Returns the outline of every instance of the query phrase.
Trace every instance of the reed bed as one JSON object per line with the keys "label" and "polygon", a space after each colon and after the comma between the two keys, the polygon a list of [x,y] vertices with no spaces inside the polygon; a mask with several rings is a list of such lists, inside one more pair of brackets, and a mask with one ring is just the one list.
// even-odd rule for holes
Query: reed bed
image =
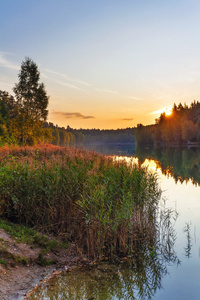
{"label": "reed bed", "polygon": [[62,236],[69,241],[75,243],[78,249],[92,257],[132,255],[139,240],[146,237],[151,239],[156,236],[156,211],[160,193],[157,182],[156,176],[144,168],[131,162],[120,161],[89,151],[49,145],[40,145],[35,147],[1,147],[0,152],[0,215],[18,223],[37,228],[42,231]]}

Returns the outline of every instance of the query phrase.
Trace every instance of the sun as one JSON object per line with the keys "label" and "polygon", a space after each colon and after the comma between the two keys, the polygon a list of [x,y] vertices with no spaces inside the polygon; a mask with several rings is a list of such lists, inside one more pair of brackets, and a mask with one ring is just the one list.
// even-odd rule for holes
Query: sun
{"label": "sun", "polygon": [[172,109],[170,108],[166,108],[162,111],[166,113],[165,114],[166,116],[170,116],[172,113]]}
{"label": "sun", "polygon": [[160,114],[158,115],[165,113],[165,114],[167,117],[171,116],[173,111],[172,112],[172,108],[168,107],[161,109],[153,112],[152,114]]}

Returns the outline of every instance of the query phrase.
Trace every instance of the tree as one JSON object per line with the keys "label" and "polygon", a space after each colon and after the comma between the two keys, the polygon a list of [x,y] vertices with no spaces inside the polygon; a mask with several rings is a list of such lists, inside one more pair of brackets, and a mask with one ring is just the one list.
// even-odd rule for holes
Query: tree
{"label": "tree", "polygon": [[31,59],[27,57],[21,64],[21,69],[18,75],[19,81],[13,89],[16,97],[17,106],[19,110],[21,116],[22,124],[21,129],[22,143],[26,143],[30,138],[30,134],[36,134],[36,138],[38,136],[38,132],[36,132],[43,124],[47,117],[48,113],[47,109],[49,98],[46,93],[45,88],[43,83],[39,83],[40,77],[40,73],[36,64]]}
{"label": "tree", "polygon": [[59,131],[56,127],[55,129],[53,129],[52,133],[53,137],[52,144],[57,145],[59,145],[60,141],[60,138]]}
{"label": "tree", "polygon": [[199,132],[199,128],[197,124],[195,124],[190,120],[183,120],[182,124],[182,128],[183,140],[187,142],[197,141],[197,137]]}
{"label": "tree", "polygon": [[26,58],[21,65],[21,70],[19,74],[18,73],[19,82],[20,83],[16,84],[13,90],[16,96],[18,106],[27,116],[37,120],[41,120],[45,121],[47,117],[48,113],[47,107],[48,105],[48,97],[46,93],[45,88],[43,83],[39,83],[40,75],[37,65],[29,58]]}
{"label": "tree", "polygon": [[7,121],[12,118],[16,117],[17,113],[17,107],[16,102],[13,96],[8,93],[8,92],[0,90],[0,113],[2,117],[5,121]]}

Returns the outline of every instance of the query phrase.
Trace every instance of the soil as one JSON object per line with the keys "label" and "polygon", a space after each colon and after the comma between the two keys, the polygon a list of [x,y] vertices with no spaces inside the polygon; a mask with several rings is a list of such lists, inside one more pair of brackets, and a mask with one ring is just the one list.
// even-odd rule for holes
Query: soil
{"label": "soil", "polygon": [[75,245],[73,244],[66,249],[56,249],[56,251],[44,254],[44,259],[47,261],[51,261],[51,265],[43,266],[39,265],[39,254],[42,249],[40,247],[23,243],[19,243],[8,234],[4,229],[0,229],[0,261],[1,259],[0,268],[0,300],[16,300],[27,299],[30,292],[34,287],[60,271],[70,268],[88,263],[87,258],[80,254],[77,250]]}

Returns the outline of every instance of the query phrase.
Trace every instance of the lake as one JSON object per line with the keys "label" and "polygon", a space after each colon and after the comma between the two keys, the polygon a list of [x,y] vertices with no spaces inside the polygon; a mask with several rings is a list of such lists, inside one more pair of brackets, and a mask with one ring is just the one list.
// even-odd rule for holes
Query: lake
{"label": "lake", "polygon": [[162,229],[164,248],[161,244],[160,254],[156,256],[156,258],[152,248],[152,259],[147,259],[144,252],[141,257],[137,258],[137,263],[130,265],[126,260],[122,263],[114,265],[103,262],[95,267],[90,267],[70,272],[65,272],[54,278],[35,292],[30,299],[79,299],[83,300],[126,299],[146,299],[167,300],[178,299],[185,300],[200,299],[200,183],[200,148],[183,148],[179,149],[175,148],[156,149],[150,148],[137,148],[133,145],[104,146],[96,145],[89,148],[102,153],[124,157],[128,160],[132,157],[143,165],[147,166],[152,171],[157,173],[159,184],[162,190],[162,196],[160,202],[160,207],[163,207],[171,215],[168,219],[165,214],[162,220],[169,223],[166,232],[166,226]]}

